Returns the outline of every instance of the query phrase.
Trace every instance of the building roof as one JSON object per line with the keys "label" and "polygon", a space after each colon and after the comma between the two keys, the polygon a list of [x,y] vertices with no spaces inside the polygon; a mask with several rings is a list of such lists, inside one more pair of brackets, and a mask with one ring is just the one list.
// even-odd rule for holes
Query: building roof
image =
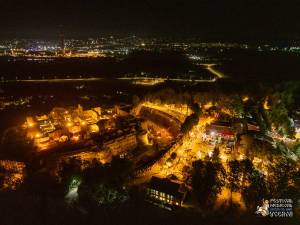
{"label": "building roof", "polygon": [[173,182],[166,178],[162,179],[157,177],[152,177],[148,185],[148,189],[149,188],[162,192],[166,194],[172,195],[176,198],[182,199],[184,194],[180,192],[179,193],[180,184]]}
{"label": "building roof", "polygon": [[232,127],[232,123],[227,121],[216,121],[212,123],[209,125],[214,126],[226,127],[231,128]]}

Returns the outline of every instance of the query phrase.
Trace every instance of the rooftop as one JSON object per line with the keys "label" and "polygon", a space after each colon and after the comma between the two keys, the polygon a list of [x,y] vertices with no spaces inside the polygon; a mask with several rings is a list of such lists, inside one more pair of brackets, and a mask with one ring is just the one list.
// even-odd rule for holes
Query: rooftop
{"label": "rooftop", "polygon": [[150,188],[164,193],[172,195],[177,198],[181,199],[182,198],[184,194],[179,192],[180,184],[173,182],[166,178],[164,178],[152,177],[149,183],[148,188]]}

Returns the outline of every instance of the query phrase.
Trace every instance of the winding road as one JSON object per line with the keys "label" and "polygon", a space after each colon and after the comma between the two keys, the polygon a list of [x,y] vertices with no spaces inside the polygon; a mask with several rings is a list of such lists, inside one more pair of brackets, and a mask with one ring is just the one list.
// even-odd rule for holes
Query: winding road
{"label": "winding road", "polygon": [[218,64],[201,64],[199,65],[205,66],[207,70],[216,76],[217,76],[218,79],[223,78],[227,78],[229,77],[220,72],[214,69],[213,67],[217,65]]}

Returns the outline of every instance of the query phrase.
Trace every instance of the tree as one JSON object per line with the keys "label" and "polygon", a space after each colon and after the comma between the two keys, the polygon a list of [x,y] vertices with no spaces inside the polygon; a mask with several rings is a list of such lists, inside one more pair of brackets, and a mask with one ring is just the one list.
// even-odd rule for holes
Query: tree
{"label": "tree", "polygon": [[254,172],[254,168],[252,163],[249,159],[245,159],[240,161],[240,169],[241,177],[242,187],[249,184],[251,180],[251,177]]}
{"label": "tree", "polygon": [[80,175],[81,173],[81,165],[79,161],[74,158],[72,158],[68,161],[63,161],[58,171],[58,177],[59,175],[61,185],[64,187],[65,191],[67,191],[67,188],[74,175]]}
{"label": "tree", "polygon": [[237,160],[233,160],[228,162],[229,171],[228,178],[228,185],[231,192],[231,204],[232,202],[232,192],[239,190],[240,186],[240,170],[241,170],[239,161]]}
{"label": "tree", "polygon": [[213,151],[211,159],[213,162],[220,162],[220,151],[218,146],[216,146]]}
{"label": "tree", "polygon": [[116,206],[116,204],[122,203],[128,199],[128,195],[127,191],[125,187],[130,177],[133,170],[132,163],[126,159],[122,159],[115,157],[110,164],[103,165],[95,161],[94,163],[83,171],[82,182],[78,190],[80,202],[87,207],[111,206],[112,207]]}
{"label": "tree", "polygon": [[299,191],[300,187],[300,174],[299,176],[300,170],[296,161],[295,163],[294,161],[287,158],[282,157],[274,163],[272,165],[269,169],[269,177],[268,175],[269,189],[270,195],[274,198],[290,198],[296,201],[299,199],[300,195]]}
{"label": "tree", "polygon": [[201,112],[202,112],[200,107],[198,103],[193,103],[191,106],[192,111],[199,117],[201,116]]}
{"label": "tree", "polygon": [[110,168],[111,174],[121,183],[125,183],[129,181],[130,177],[132,177],[133,173],[133,164],[130,160],[117,157],[114,157],[111,162],[110,165],[111,165]]}
{"label": "tree", "polygon": [[252,170],[254,171],[250,174],[249,175],[249,183],[248,185],[243,187],[242,191],[242,195],[245,203],[247,207],[251,210],[252,208],[253,210],[256,208],[257,204],[257,202],[264,198],[266,198],[268,196],[267,187],[266,181],[264,175],[263,175],[256,170]]}
{"label": "tree", "polygon": [[293,151],[298,157],[299,159],[300,157],[300,143],[298,140],[297,145],[296,143],[293,149]]}
{"label": "tree", "polygon": [[241,118],[243,117],[245,113],[244,104],[240,96],[238,95],[234,95],[226,102],[227,101],[223,102],[227,105],[222,106],[226,108],[230,111],[232,116],[236,117]]}
{"label": "tree", "polygon": [[2,174],[0,174],[0,190],[3,188],[5,176]]}
{"label": "tree", "polygon": [[185,134],[189,132],[194,126],[198,124],[199,120],[199,117],[194,113],[192,114],[187,117],[186,118],[184,122],[181,127],[181,132]]}
{"label": "tree", "polygon": [[225,175],[225,171],[221,163],[214,163],[210,161],[205,161],[199,160],[193,163],[193,170],[192,183],[193,191],[198,201],[201,206],[212,206],[215,201],[217,196],[221,191],[221,189],[224,185]]}
{"label": "tree", "polygon": [[137,95],[133,95],[132,100],[134,106],[137,106],[139,104],[140,100],[140,99]]}
{"label": "tree", "polygon": [[241,179],[241,192],[245,203],[250,209],[254,209],[256,206],[257,202],[261,200],[262,199],[267,197],[267,186],[265,178],[265,176],[255,169],[252,163],[249,159],[244,159],[246,160],[241,160],[239,163],[239,171]]}
{"label": "tree", "polygon": [[279,133],[292,137],[294,137],[295,131],[291,121],[291,115],[297,106],[297,102],[299,102],[300,97],[299,93],[300,93],[300,84],[299,80],[294,82],[287,82],[280,85],[275,88],[270,95],[269,99],[270,105],[271,110],[268,112],[268,116],[273,125]]}
{"label": "tree", "polygon": [[0,191],[3,186],[5,177],[6,170],[5,169],[5,167],[4,169],[1,165],[0,168]]}

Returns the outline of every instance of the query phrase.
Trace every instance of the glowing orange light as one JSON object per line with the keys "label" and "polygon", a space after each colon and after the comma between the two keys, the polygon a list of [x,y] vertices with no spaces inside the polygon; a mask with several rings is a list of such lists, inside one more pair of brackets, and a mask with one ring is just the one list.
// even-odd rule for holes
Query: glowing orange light
{"label": "glowing orange light", "polygon": [[28,126],[29,127],[33,127],[35,125],[33,123],[29,123]]}
{"label": "glowing orange light", "polygon": [[75,141],[79,141],[80,137],[78,136],[74,136],[72,139]]}
{"label": "glowing orange light", "polygon": [[205,110],[206,108],[206,110],[212,107],[213,105],[213,103],[211,102],[206,103],[204,106],[203,106]]}
{"label": "glowing orange light", "polygon": [[268,97],[267,97],[264,102],[264,106],[263,104],[264,109],[269,110],[270,108],[270,106],[268,104]]}
{"label": "glowing orange light", "polygon": [[70,127],[74,124],[72,122],[68,122],[66,125],[68,127]]}
{"label": "glowing orange light", "polygon": [[244,102],[248,101],[249,99],[249,97],[248,96],[244,96],[242,100]]}

